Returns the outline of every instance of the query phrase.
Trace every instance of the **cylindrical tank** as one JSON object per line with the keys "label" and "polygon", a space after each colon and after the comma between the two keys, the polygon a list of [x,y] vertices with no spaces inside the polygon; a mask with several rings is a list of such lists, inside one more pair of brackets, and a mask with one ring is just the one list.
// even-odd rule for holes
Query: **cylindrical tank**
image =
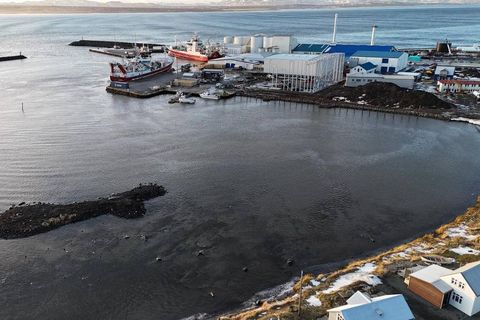
{"label": "cylindrical tank", "polygon": [[233,38],[232,36],[225,36],[224,39],[224,44],[232,44],[234,39]]}
{"label": "cylindrical tank", "polygon": [[234,39],[234,44],[239,45],[244,45],[244,37],[240,36],[235,36]]}
{"label": "cylindrical tank", "polygon": [[263,36],[252,36],[250,40],[251,49],[251,53],[258,53],[260,48],[264,47],[263,46]]}
{"label": "cylindrical tank", "polygon": [[263,46],[265,49],[270,48],[273,46],[273,41],[272,37],[267,37],[267,36],[263,38]]}

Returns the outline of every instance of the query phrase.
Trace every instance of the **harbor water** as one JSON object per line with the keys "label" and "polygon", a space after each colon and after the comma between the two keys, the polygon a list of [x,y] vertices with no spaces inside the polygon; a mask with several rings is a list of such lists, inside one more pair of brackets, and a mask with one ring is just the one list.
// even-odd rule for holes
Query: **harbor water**
{"label": "harbor water", "polygon": [[[480,194],[480,132],[472,125],[381,113],[338,109],[323,109],[306,105],[241,98],[224,101],[201,101],[191,106],[169,105],[166,95],[140,101],[106,93],[109,57],[94,54],[85,49],[65,45],[81,38],[171,42],[175,35],[188,38],[191,31],[198,31],[203,38],[222,39],[225,34],[289,32],[306,41],[329,41],[334,11],[306,11],[138,14],[124,15],[5,15],[0,17],[2,53],[22,51],[29,59],[0,63],[0,212],[15,203],[37,201],[63,203],[86,200],[128,190],[140,183],[158,182],[167,188],[167,195],[147,202],[147,216],[132,221],[106,215],[22,240],[0,240],[0,319],[179,319],[198,313],[214,313],[235,308],[257,292],[286,282],[305,268],[344,261],[402,241],[428,231],[462,213]],[[480,7],[457,6],[430,8],[372,8],[339,10],[339,41],[368,42],[372,23],[379,25],[377,42],[405,46],[433,46],[437,39],[448,37],[455,42],[470,44],[477,40],[471,31],[479,26]],[[288,258],[296,261],[292,267],[286,264]]]}

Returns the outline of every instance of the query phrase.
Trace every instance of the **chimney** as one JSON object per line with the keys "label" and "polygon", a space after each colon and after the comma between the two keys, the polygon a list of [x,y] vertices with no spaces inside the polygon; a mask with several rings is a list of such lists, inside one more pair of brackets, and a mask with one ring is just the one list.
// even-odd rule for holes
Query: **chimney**
{"label": "chimney", "polygon": [[375,43],[375,37],[377,26],[378,25],[373,25],[372,29],[371,40],[370,46],[371,45],[372,47]]}
{"label": "chimney", "polygon": [[337,25],[337,21],[338,15],[336,12],[334,19],[334,27],[333,32],[332,43],[334,44],[336,43],[336,39]]}

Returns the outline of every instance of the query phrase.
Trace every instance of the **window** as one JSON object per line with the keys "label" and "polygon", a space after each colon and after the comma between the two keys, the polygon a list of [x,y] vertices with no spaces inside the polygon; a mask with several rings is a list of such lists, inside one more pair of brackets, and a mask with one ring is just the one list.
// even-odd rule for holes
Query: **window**
{"label": "window", "polygon": [[457,285],[457,279],[453,278],[452,277],[451,282],[452,284]]}
{"label": "window", "polygon": [[462,304],[463,298],[463,297],[455,292],[453,292],[451,300],[457,302],[458,304]]}
{"label": "window", "polygon": [[337,320],[344,320],[344,317],[339,313],[337,316]]}
{"label": "window", "polygon": [[389,59],[387,58],[382,58],[382,63],[388,63],[389,61]]}

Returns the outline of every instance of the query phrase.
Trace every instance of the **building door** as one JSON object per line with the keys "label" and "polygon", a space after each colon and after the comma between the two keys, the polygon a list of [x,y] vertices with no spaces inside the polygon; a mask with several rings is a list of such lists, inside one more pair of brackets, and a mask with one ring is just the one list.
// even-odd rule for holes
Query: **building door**
{"label": "building door", "polygon": [[381,67],[381,72],[382,74],[386,74],[388,70],[388,68],[386,67]]}

